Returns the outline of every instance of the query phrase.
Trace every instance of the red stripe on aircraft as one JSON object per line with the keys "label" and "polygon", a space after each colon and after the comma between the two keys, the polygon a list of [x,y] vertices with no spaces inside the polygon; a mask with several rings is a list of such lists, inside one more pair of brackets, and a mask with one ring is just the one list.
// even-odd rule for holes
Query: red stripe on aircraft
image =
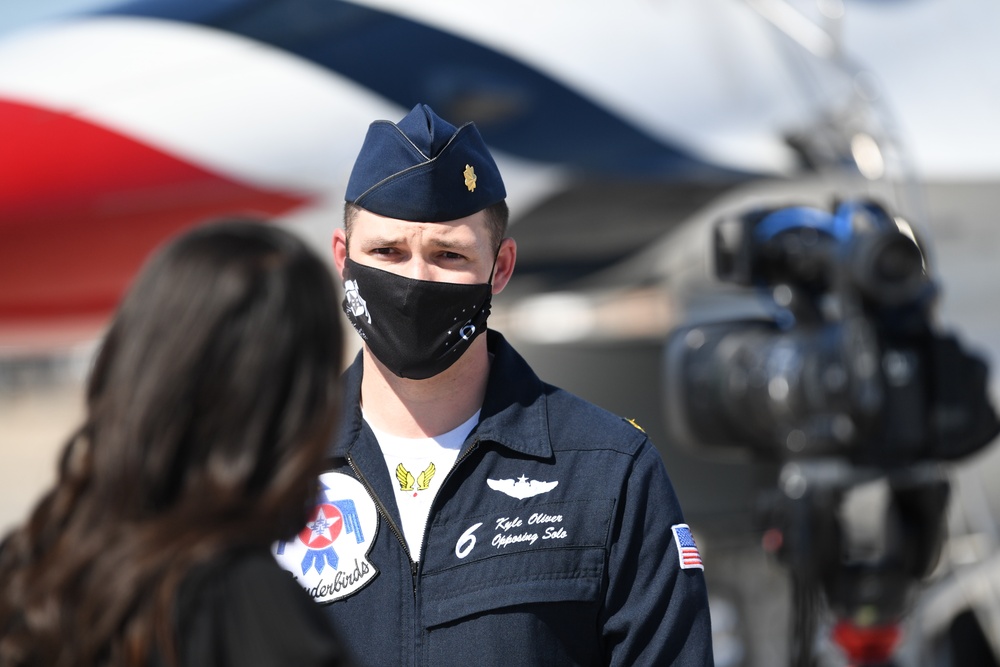
{"label": "red stripe on aircraft", "polygon": [[68,114],[0,99],[0,326],[78,317],[106,316],[113,310],[134,274],[153,249],[169,236],[209,218],[239,214],[280,215],[309,201],[304,194],[255,188],[216,174],[116,132]]}

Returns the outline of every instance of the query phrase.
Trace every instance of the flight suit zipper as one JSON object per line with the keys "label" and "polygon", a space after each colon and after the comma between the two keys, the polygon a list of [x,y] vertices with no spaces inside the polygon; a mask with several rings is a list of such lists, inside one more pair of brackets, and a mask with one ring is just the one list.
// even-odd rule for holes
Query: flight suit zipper
{"label": "flight suit zipper", "polygon": [[[419,645],[419,631],[420,623],[416,616],[418,610],[417,587],[418,563],[413,560],[411,552],[401,531],[374,490],[372,486],[355,462],[349,453],[346,457],[349,466],[375,505],[378,511],[385,519],[391,532],[399,543],[407,557],[410,566],[414,615],[414,628],[415,638]],[[476,439],[470,446],[456,461],[442,483],[438,493],[443,490],[458,468],[478,447],[480,441]],[[436,497],[425,522],[422,548],[426,550],[427,542],[427,530],[437,502]]]}
{"label": "flight suit zipper", "polygon": [[[442,482],[437,494],[432,503],[425,521],[421,547],[421,553],[426,555],[428,543],[429,526],[437,505],[439,496],[464,460],[465,460],[478,448],[479,440],[477,439],[470,445],[469,449],[462,453],[452,466]],[[416,619],[414,630],[415,642],[414,658],[420,663],[426,656],[420,657],[418,647],[422,647],[422,636],[423,628],[422,624]],[[419,612],[420,606],[417,597],[417,570],[418,564],[413,563],[413,583],[414,609]]]}
{"label": "flight suit zipper", "polygon": [[365,476],[354,462],[352,457],[349,453],[346,458],[350,467],[363,486],[379,512],[385,519],[392,533],[400,544],[406,555],[410,565],[411,575],[414,581],[414,589],[417,565],[413,559],[402,532],[396,524],[380,499],[375,493],[371,485]]}
{"label": "flight suit zipper", "polygon": [[407,557],[410,567],[413,598],[413,618],[414,628],[412,632],[416,633],[417,619],[417,601],[416,596],[417,564],[413,559],[402,532],[393,520],[389,512],[375,492],[370,483],[353,460],[349,453],[346,458],[350,467],[363,486],[379,512],[384,518],[388,525],[391,533],[395,536]]}
{"label": "flight suit zipper", "polygon": [[442,482],[437,495],[436,495],[425,520],[423,535],[423,542],[421,545],[421,553],[426,553],[429,525],[440,495],[443,490],[464,460],[466,460],[478,447],[480,442],[477,438],[470,446],[454,463]]}

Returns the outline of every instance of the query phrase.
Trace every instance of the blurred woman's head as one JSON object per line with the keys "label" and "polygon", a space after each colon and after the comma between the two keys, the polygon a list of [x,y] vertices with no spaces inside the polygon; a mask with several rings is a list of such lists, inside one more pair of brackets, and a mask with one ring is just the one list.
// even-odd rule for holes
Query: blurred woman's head
{"label": "blurred woman's head", "polygon": [[0,664],[127,664],[142,661],[155,642],[170,643],[172,605],[177,587],[193,566],[234,548],[266,545],[291,536],[305,524],[337,415],[342,348],[339,304],[330,268],[296,236],[268,224],[235,220],[204,225],[171,241],[147,263],[119,307],[94,364],[87,389],[85,422],[64,449],[57,484],[40,502],[25,525],[9,535],[0,552]]}
{"label": "blurred woman's head", "polygon": [[[94,495],[125,520],[139,520],[166,513],[195,514],[212,523],[243,514],[248,504],[255,505],[257,528],[267,540],[300,528],[336,410],[342,344],[336,295],[329,269],[296,237],[275,227],[231,221],[199,228],[168,245],[145,268],[118,310],[96,362],[88,387],[87,403],[91,428]],[[287,507],[301,510],[288,517]]]}

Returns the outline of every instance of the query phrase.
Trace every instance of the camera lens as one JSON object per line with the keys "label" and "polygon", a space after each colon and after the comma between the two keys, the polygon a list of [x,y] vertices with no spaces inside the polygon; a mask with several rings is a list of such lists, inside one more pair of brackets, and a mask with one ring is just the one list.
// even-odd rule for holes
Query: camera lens
{"label": "camera lens", "polygon": [[914,242],[899,232],[887,232],[865,237],[859,242],[852,255],[853,276],[858,287],[865,295],[878,303],[890,306],[902,305],[917,300],[927,280],[924,270],[922,254]]}

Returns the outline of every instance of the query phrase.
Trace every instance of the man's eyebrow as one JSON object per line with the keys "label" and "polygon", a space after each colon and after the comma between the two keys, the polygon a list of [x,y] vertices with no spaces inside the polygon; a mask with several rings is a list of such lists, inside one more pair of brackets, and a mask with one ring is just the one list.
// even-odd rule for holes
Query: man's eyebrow
{"label": "man's eyebrow", "polygon": [[[473,250],[476,246],[476,242],[447,238],[430,237],[427,242],[431,246],[435,248],[449,250],[460,250],[466,252]],[[394,247],[407,244],[408,240],[402,236],[375,236],[367,239],[363,242],[364,247],[369,248],[373,248]]]}
{"label": "man's eyebrow", "polygon": [[430,242],[434,247],[450,250],[461,250],[467,252],[476,248],[476,242],[444,238],[431,238]]}
{"label": "man's eyebrow", "polygon": [[368,238],[363,241],[363,245],[369,248],[392,247],[402,244],[404,241],[402,237],[378,236]]}

